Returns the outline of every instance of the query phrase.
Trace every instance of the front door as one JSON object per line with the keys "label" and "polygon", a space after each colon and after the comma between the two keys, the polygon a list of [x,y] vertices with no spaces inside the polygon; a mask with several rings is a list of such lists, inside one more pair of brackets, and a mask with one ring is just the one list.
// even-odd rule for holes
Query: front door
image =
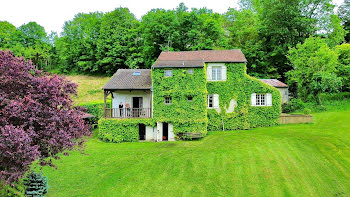
{"label": "front door", "polygon": [[146,128],[145,124],[139,124],[139,140],[145,140],[146,130]]}
{"label": "front door", "polygon": [[142,111],[143,103],[143,98],[141,97],[133,97],[133,117],[140,117]]}
{"label": "front door", "polygon": [[168,141],[168,132],[169,134],[168,130],[169,126],[168,128],[168,123],[163,123],[163,132],[162,141]]}

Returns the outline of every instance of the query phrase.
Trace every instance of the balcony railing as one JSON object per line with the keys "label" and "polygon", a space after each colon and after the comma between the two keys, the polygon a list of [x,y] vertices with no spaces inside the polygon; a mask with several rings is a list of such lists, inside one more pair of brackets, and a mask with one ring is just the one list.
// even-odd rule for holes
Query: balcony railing
{"label": "balcony railing", "polygon": [[151,108],[105,108],[104,113],[104,117],[107,118],[151,118],[152,115]]}

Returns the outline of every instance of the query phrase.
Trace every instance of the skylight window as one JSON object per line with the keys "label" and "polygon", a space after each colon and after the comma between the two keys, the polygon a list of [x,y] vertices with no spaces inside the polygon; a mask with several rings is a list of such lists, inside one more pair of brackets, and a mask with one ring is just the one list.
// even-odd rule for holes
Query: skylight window
{"label": "skylight window", "polygon": [[141,72],[139,71],[135,71],[134,73],[133,71],[133,76],[140,76],[141,74]]}

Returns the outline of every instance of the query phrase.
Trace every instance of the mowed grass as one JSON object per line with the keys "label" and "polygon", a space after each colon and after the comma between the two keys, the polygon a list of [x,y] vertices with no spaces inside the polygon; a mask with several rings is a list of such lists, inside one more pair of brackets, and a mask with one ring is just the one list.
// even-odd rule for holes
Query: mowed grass
{"label": "mowed grass", "polygon": [[74,76],[65,76],[67,79],[79,85],[78,86],[77,90],[78,92],[78,96],[74,97],[73,98],[75,104],[99,100],[103,100],[104,99],[102,87],[107,83],[110,78],[110,77],[95,76],[78,75]]}
{"label": "mowed grass", "polygon": [[211,132],[208,136],[199,141],[120,143],[122,144],[104,143],[94,137],[87,142],[86,155],[76,152],[56,162],[58,169],[44,168],[44,174],[48,176],[50,186],[48,196],[194,196],[330,196],[341,197],[350,196],[350,107],[346,106],[344,110],[336,112],[326,112],[314,114],[314,124],[306,124],[285,125],[240,131]]}

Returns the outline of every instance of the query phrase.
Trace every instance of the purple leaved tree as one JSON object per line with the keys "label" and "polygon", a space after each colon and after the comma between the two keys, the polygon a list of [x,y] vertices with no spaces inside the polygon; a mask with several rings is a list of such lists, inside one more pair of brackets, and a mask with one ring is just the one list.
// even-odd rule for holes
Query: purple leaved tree
{"label": "purple leaved tree", "polygon": [[0,181],[9,184],[14,182],[21,178],[30,167],[33,161],[40,160],[41,165],[52,165],[51,158],[58,159],[58,153],[64,152],[71,149],[77,145],[81,145],[83,141],[81,137],[90,134],[89,128],[81,118],[82,112],[72,108],[72,101],[70,96],[76,93],[76,89],[77,85],[68,81],[64,78],[56,75],[51,76],[36,69],[31,62],[26,61],[22,58],[16,58],[10,51],[0,51],[0,157]]}

